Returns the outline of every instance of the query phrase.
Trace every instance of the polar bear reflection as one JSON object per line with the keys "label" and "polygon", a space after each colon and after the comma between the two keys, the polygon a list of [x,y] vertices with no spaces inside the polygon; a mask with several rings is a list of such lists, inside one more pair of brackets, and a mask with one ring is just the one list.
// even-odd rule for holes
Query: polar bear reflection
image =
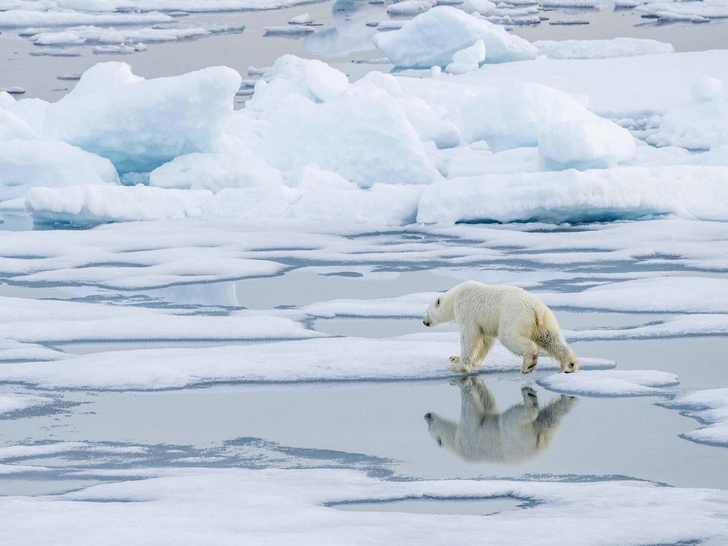
{"label": "polar bear reflection", "polygon": [[444,446],[466,461],[488,461],[513,464],[523,462],[535,457],[548,448],[564,417],[578,401],[576,397],[562,395],[540,409],[536,392],[528,387],[521,388],[523,403],[515,405],[502,413],[498,411],[495,399],[481,379],[470,376],[455,380],[451,384],[460,386],[462,397],[461,415],[459,424],[428,412],[425,416],[430,434],[440,446]]}

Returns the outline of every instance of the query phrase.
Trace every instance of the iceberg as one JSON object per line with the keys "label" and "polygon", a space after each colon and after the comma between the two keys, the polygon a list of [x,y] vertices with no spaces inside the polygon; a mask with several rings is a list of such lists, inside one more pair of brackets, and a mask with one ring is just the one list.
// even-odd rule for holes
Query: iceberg
{"label": "iceberg", "polygon": [[460,109],[463,126],[463,136],[466,142],[485,140],[494,151],[530,146],[538,146],[539,134],[553,124],[594,118],[594,114],[590,113],[583,104],[565,92],[538,84],[527,83],[519,86],[500,88],[490,88],[473,95],[462,102]]}
{"label": "iceberg", "polygon": [[233,99],[240,86],[241,78],[234,70],[224,67],[212,67],[179,76],[146,80],[131,77],[130,68],[124,63],[100,63],[86,71],[74,90],[63,98],[47,107],[44,128],[46,137],[63,141],[109,159],[121,174],[128,172],[148,172],[180,155],[188,153],[213,151],[221,136],[226,120],[232,113]]}
{"label": "iceberg", "polygon": [[118,183],[119,177],[113,165],[108,160],[66,143],[52,140],[14,139],[0,143],[0,201],[25,197],[29,190],[38,187],[58,188],[79,185],[102,185]]}
{"label": "iceberg", "polygon": [[479,40],[483,40],[487,54],[485,63],[499,63],[530,59],[534,59],[538,53],[537,49],[524,39],[508,34],[504,28],[449,6],[438,6],[414,18],[398,30],[374,35],[372,41],[396,66],[410,68],[429,68],[433,66],[445,67],[451,62],[454,54],[473,45]]}
{"label": "iceberg", "polygon": [[728,143],[728,102],[724,94],[723,82],[713,77],[705,76],[693,82],[691,89],[692,98],[689,102],[677,104],[670,107],[661,119],[658,131],[647,137],[646,141],[650,144],[657,146],[677,146],[693,150],[708,150]]}
{"label": "iceberg", "polygon": [[629,131],[604,118],[595,117],[553,124],[543,129],[538,138],[538,148],[541,167],[546,170],[585,169],[603,169],[615,167],[619,164],[626,163],[636,156],[636,143]]}
{"label": "iceberg", "polygon": [[[335,172],[364,188],[369,187],[376,183],[399,184],[429,184],[441,177],[428,160],[418,134],[407,119],[402,109],[387,92],[369,82],[359,82],[337,96],[319,104],[297,95],[291,95],[281,103],[269,120],[261,146],[262,155],[269,165],[285,170],[293,169],[314,162],[323,169]],[[344,125],[342,119],[348,120]]]}

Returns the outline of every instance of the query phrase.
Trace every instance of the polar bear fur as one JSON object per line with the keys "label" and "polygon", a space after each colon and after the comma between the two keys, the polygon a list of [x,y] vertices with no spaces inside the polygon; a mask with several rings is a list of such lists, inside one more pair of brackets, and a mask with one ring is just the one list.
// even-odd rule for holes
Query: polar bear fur
{"label": "polar bear fur", "polygon": [[567,344],[556,319],[551,310],[535,296],[516,286],[493,286],[474,281],[466,281],[446,292],[429,306],[423,323],[427,326],[456,321],[459,327],[461,344],[461,354],[450,358],[452,371],[468,373],[477,368],[492,348],[497,338],[510,351],[523,358],[521,373],[528,374],[536,368],[540,348],[559,362],[561,371],[569,373],[578,370],[578,360]]}
{"label": "polar bear fur", "polygon": [[523,403],[517,404],[502,413],[498,410],[494,397],[481,379],[471,376],[456,379],[451,383],[461,388],[462,403],[459,423],[431,413],[424,415],[430,434],[439,445],[448,449],[466,461],[487,461],[511,464],[519,463],[533,458],[548,448],[564,418],[578,401],[577,397],[561,395],[540,409],[536,391],[528,387],[521,388]]}

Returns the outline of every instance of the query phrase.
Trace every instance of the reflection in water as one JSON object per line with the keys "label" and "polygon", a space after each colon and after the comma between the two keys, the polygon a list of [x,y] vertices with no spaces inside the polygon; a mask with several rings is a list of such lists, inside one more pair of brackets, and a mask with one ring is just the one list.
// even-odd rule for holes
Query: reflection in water
{"label": "reflection in water", "polygon": [[315,55],[327,57],[336,57],[346,55],[351,53],[367,51],[376,49],[370,39],[377,32],[375,28],[366,26],[366,23],[375,22],[386,18],[386,14],[381,5],[372,5],[366,0],[337,0],[332,7],[332,16],[335,27],[307,37],[304,42],[308,50]]}
{"label": "reflection in water", "polygon": [[438,444],[454,452],[465,461],[487,461],[513,464],[523,462],[536,456],[548,448],[564,417],[578,401],[577,397],[563,395],[553,400],[545,407],[539,408],[536,392],[527,386],[522,388],[523,403],[515,405],[502,413],[498,410],[495,399],[481,379],[471,376],[455,380],[451,383],[461,388],[462,400],[460,423],[454,422],[431,413],[425,415],[429,432]]}

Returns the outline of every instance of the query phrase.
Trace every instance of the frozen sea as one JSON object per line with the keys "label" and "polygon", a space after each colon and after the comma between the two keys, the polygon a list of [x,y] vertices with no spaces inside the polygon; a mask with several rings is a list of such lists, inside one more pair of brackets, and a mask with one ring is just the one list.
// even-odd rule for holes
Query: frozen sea
{"label": "frozen sea", "polygon": [[[3,544],[439,544],[728,545],[728,94],[728,8],[719,2],[604,2],[585,0],[447,3],[342,1],[301,4],[261,0],[118,0],[81,2],[0,0],[0,89],[0,143],[0,534]],[[551,306],[582,366],[577,374],[559,374],[558,364],[542,354],[536,372],[523,376],[520,359],[497,344],[476,374],[464,376],[450,372],[448,356],[460,353],[456,326],[424,327],[426,306],[439,294],[467,279],[525,287]],[[471,35],[472,48],[450,42]]]}

